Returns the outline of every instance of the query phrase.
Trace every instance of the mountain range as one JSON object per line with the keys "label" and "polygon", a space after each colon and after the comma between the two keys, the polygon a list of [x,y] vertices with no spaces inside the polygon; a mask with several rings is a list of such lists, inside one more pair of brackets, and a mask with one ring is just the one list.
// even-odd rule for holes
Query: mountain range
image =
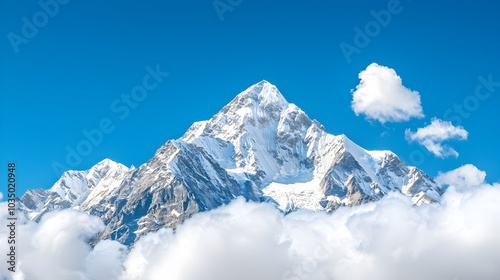
{"label": "mountain range", "polygon": [[443,191],[435,182],[420,169],[406,164],[392,151],[369,151],[357,145],[344,135],[330,135],[319,122],[311,119],[297,106],[288,102],[275,86],[266,81],[262,81],[243,91],[209,120],[194,123],[180,139],[168,141],[158,149],[151,159],[137,168],[125,166],[109,159],[105,159],[86,171],[66,171],[50,189],[39,189],[29,190],[22,196],[20,206],[29,219],[37,221],[45,214],[51,211],[72,208],[100,217],[107,226],[96,240],[113,239],[130,246],[141,236],[164,227],[174,228],[196,213],[213,209],[228,203],[239,197],[252,201],[275,204],[284,214],[300,209],[331,212],[342,206],[353,206],[378,200],[392,192],[398,192],[411,197],[415,204],[438,202]]}

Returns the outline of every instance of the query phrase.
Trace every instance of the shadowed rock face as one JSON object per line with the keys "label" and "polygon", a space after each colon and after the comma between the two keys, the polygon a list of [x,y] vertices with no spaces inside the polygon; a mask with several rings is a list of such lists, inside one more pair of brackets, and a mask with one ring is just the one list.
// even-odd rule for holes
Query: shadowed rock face
{"label": "shadowed rock face", "polygon": [[378,200],[390,192],[400,192],[413,198],[416,204],[437,202],[443,192],[427,175],[417,168],[408,166],[390,151],[366,151],[343,135],[335,136],[327,133],[322,125],[311,119],[295,105],[287,102],[276,87],[264,80],[244,91],[209,120],[193,124],[181,139],[169,141],[160,147],[152,158],[138,168],[129,168],[107,159],[86,171],[67,171],[50,190],[28,190],[21,200],[21,208],[30,219],[37,220],[45,213],[60,209],[73,208],[101,217],[107,226],[98,239],[114,239],[128,245],[133,244],[140,236],[164,227],[175,227],[196,213],[216,208],[242,196],[248,200],[272,203],[287,213],[302,208],[318,211],[332,211],[341,206],[351,206]]}

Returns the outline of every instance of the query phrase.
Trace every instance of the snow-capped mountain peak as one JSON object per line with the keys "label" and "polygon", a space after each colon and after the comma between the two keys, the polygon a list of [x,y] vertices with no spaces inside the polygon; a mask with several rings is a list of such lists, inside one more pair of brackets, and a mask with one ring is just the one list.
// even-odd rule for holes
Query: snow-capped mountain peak
{"label": "snow-capped mountain peak", "polygon": [[54,210],[68,208],[78,208],[89,199],[104,191],[109,192],[119,187],[117,183],[121,174],[126,173],[130,169],[121,164],[108,159],[104,159],[89,169],[84,171],[74,171],[72,170],[64,172],[58,181],[48,190],[43,190],[39,189],[28,193],[20,200],[24,203],[25,211],[29,212],[29,216],[34,219],[38,219],[45,213]]}
{"label": "snow-capped mountain peak", "polygon": [[370,151],[359,146],[344,135],[336,136],[328,133],[318,121],[310,119],[298,106],[287,102],[276,86],[266,81],[261,81],[240,93],[220,111],[208,120],[194,123],[180,139],[166,142],[149,161],[137,168],[128,168],[110,160],[104,160],[86,171],[67,171],[49,191],[41,190],[28,191],[22,199],[23,208],[30,218],[37,219],[44,213],[56,209],[73,208],[100,216],[108,226],[99,238],[112,238],[130,245],[140,236],[163,227],[174,227],[196,213],[212,209],[228,203],[237,197],[242,196],[249,200],[273,203],[285,212],[303,209],[318,211],[332,211],[343,205],[354,205],[377,200],[391,192],[399,192],[413,198],[416,204],[438,201],[442,191],[427,175],[417,168],[408,166],[390,151]]}
{"label": "snow-capped mountain peak", "polygon": [[264,106],[268,105],[273,104],[287,105],[288,103],[284,97],[280,92],[276,86],[272,84],[265,80],[258,83],[253,85],[247,89],[236,96],[235,100],[241,100],[249,98],[256,100],[260,104]]}

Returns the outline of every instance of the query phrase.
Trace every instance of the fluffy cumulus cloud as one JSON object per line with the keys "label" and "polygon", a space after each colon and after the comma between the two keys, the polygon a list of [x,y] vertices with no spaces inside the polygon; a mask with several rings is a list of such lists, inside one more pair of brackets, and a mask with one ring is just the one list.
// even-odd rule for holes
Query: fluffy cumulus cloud
{"label": "fluffy cumulus cloud", "polygon": [[[125,251],[125,246],[113,241],[100,242],[93,250],[88,242],[104,229],[104,224],[100,219],[74,210],[59,211],[45,215],[39,223],[28,221],[20,215],[17,224],[16,240],[17,270],[15,274],[10,274],[7,269],[8,265],[5,261],[0,262],[0,279],[21,279],[28,280],[32,279],[41,280],[65,279],[69,280],[98,279],[112,279],[107,277],[114,272],[117,277],[121,271],[122,259],[116,255]],[[7,239],[11,232],[3,225],[0,229],[1,256],[7,256]],[[2,203],[0,207],[2,221],[6,221],[6,204]]]}
{"label": "fluffy cumulus cloud", "polygon": [[180,227],[175,234],[170,230],[165,230],[157,234],[151,234],[140,241],[131,252],[125,263],[124,279],[165,279],[165,274],[170,279],[188,280],[201,279],[233,279],[246,280],[269,279],[280,279],[293,262],[288,253],[290,244],[283,236],[283,216],[274,206],[267,204],[246,203],[243,199],[239,199],[230,205],[210,212],[197,215]]}
{"label": "fluffy cumulus cloud", "polygon": [[437,118],[433,118],[428,126],[422,128],[418,128],[416,132],[412,132],[409,128],[405,132],[406,137],[409,142],[416,141],[425,147],[425,148],[436,156],[443,158],[451,156],[458,157],[459,153],[451,147],[443,144],[444,141],[451,140],[466,140],[468,136],[468,132],[461,126],[456,127],[450,122],[441,120]]}
{"label": "fluffy cumulus cloud", "polygon": [[[467,279],[500,280],[500,239],[497,235],[500,231],[500,186],[485,184],[483,173],[470,165],[441,175],[441,182],[450,185],[440,204],[413,207],[409,198],[394,193],[377,202],[349,208],[341,208],[332,214],[299,211],[285,216],[271,205],[246,202],[241,199],[218,209],[196,215],[175,230],[164,229],[141,238],[128,252],[122,245],[112,241],[100,241],[92,251],[86,242],[103,227],[101,220],[73,211],[65,211],[46,216],[40,223],[26,222],[19,229],[19,271],[16,275],[17,279],[109,279],[132,280],[138,279],[205,280],[320,280],[343,279],[359,280],[370,279],[378,280]],[[0,242],[5,242],[5,232],[2,228]]]}
{"label": "fluffy cumulus cloud", "polygon": [[379,65],[376,63],[372,63],[364,70],[359,73],[360,82],[352,92],[353,98],[351,105],[356,115],[364,114],[369,119],[377,120],[382,123],[389,122],[397,122],[406,121],[413,117],[418,118],[424,117],[419,93],[406,88],[402,83],[402,79],[397,74],[394,69]]}
{"label": "fluffy cumulus cloud", "polygon": [[478,186],[484,184],[486,176],[486,172],[480,170],[476,167],[470,164],[466,164],[454,170],[447,172],[441,173],[434,179],[437,183],[443,186],[453,186],[457,188],[464,188]]}

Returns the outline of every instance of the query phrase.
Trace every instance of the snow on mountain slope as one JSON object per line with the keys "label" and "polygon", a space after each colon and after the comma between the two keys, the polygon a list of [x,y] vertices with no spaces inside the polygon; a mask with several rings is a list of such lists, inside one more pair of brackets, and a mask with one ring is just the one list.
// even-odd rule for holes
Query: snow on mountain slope
{"label": "snow on mountain slope", "polygon": [[264,201],[266,201],[277,204],[280,209],[287,213],[291,212],[298,209],[307,209],[315,211],[321,211],[325,210],[321,203],[322,201],[326,199],[320,187],[320,183],[319,179],[310,179],[312,180],[302,182],[299,180],[295,180],[288,182],[272,182],[262,190]]}
{"label": "snow on mountain slope", "polygon": [[60,179],[48,190],[36,189],[38,190],[28,190],[21,199],[21,207],[28,215],[30,219],[37,220],[45,213],[50,211],[69,208],[79,209],[82,204],[87,205],[100,203],[95,197],[108,195],[118,188],[123,176],[129,169],[122,165],[108,159],[105,159],[86,171],[70,171],[64,172]]}
{"label": "snow on mountain slope", "polygon": [[175,227],[197,212],[209,210],[228,203],[240,195],[249,200],[273,203],[286,213],[299,209],[309,209],[315,211],[333,211],[342,205],[354,205],[377,200],[393,191],[412,197],[415,204],[430,203],[439,200],[442,190],[422,171],[414,167],[409,167],[390,151],[368,151],[358,146],[344,135],[330,135],[318,121],[312,120],[296,105],[288,103],[276,87],[265,80],[243,91],[209,120],[194,123],[180,139],[169,141],[162,146],[149,161],[138,168],[128,169],[122,165],[106,160],[87,171],[68,171],[49,191],[37,190],[27,192],[22,200],[25,210],[32,219],[36,219],[48,211],[65,208],[75,208],[101,217],[107,226],[100,239],[111,238],[130,245],[140,236],[163,227]]}

